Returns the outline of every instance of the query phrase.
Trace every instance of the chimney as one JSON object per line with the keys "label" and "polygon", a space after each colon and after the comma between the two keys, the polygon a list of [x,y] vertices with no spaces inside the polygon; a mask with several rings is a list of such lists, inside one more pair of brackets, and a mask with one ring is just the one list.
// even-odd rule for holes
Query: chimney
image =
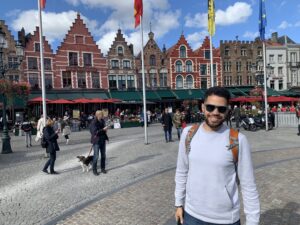
{"label": "chimney", "polygon": [[19,32],[18,30],[18,41],[21,43],[22,47],[25,47],[26,41],[25,31],[23,27]]}
{"label": "chimney", "polygon": [[133,48],[133,44],[130,44],[129,47],[131,53],[134,54]]}

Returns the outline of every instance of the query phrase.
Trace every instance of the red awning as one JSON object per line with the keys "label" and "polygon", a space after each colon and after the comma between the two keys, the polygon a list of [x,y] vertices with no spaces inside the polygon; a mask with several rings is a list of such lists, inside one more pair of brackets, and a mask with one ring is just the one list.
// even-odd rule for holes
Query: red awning
{"label": "red awning", "polygon": [[59,99],[55,100],[52,100],[48,103],[51,104],[74,104],[74,102],[69,100],[63,99]]}
{"label": "red awning", "polygon": [[91,100],[86,98],[80,98],[72,100],[74,103],[79,103],[83,104],[90,103]]}
{"label": "red awning", "polygon": [[98,98],[92,98],[94,99],[90,99],[89,102],[90,103],[106,103],[106,100]]}
{"label": "red awning", "polygon": [[268,102],[296,102],[300,100],[299,98],[292,97],[282,96],[272,96],[268,97]]}
{"label": "red awning", "polygon": [[243,96],[239,96],[241,97],[231,98],[230,101],[233,102],[250,102],[261,101],[263,100],[261,96],[248,96],[250,97]]}
{"label": "red awning", "polygon": [[[41,103],[42,101],[42,97],[38,97],[28,100],[28,103]],[[48,99],[45,99],[47,103],[51,100]]]}
{"label": "red awning", "polygon": [[113,98],[109,99],[104,100],[108,103],[122,102],[122,100]]}

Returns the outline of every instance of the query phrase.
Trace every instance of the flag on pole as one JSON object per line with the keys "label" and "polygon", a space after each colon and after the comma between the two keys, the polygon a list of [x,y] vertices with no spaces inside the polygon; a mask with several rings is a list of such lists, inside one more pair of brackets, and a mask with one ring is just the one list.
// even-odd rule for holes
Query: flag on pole
{"label": "flag on pole", "polygon": [[141,21],[140,22],[140,17],[143,16],[143,1],[141,0],[134,0],[134,10],[135,24],[135,28],[139,25]]}
{"label": "flag on pole", "polygon": [[40,5],[41,9],[44,9],[46,4],[46,0],[40,0]]}
{"label": "flag on pole", "polygon": [[259,26],[260,38],[263,42],[265,39],[265,28],[267,25],[266,11],[265,4],[265,0],[260,0],[259,11]]}
{"label": "flag on pole", "polygon": [[215,7],[214,0],[208,0],[208,31],[211,37],[212,36],[215,34]]}

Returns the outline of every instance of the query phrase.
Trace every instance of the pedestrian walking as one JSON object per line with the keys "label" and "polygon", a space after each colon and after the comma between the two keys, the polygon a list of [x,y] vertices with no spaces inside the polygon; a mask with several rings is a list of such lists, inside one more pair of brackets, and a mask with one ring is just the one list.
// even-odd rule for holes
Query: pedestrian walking
{"label": "pedestrian walking", "polygon": [[29,121],[28,116],[25,116],[25,118],[21,125],[21,130],[23,130],[25,134],[25,139],[26,147],[28,148],[32,146],[32,140],[31,136],[33,127],[31,122]]}
{"label": "pedestrian walking", "polygon": [[101,154],[101,161],[100,165],[102,174],[106,174],[107,173],[106,168],[106,141],[109,141],[107,133],[108,126],[105,126],[104,115],[103,111],[98,110],[95,114],[95,118],[92,122],[90,126],[91,140],[91,142],[93,145],[94,154],[93,159],[93,174],[96,176],[100,175],[97,171],[97,163],[99,156],[99,150]]}
{"label": "pedestrian walking", "polygon": [[37,133],[35,139],[36,143],[37,141],[38,143],[41,138],[43,134],[43,129],[45,126],[44,120],[43,118],[43,114],[41,114],[39,121],[38,119],[37,128]]}
{"label": "pedestrian walking", "polygon": [[172,128],[173,124],[172,122],[172,118],[169,112],[168,113],[168,108],[165,108],[165,112],[164,110],[161,120],[161,121],[165,135],[165,140],[168,144],[168,142],[173,142],[172,137]]}
{"label": "pedestrian walking", "polygon": [[[205,121],[200,125],[188,127],[183,131],[180,142],[175,179],[176,184],[175,191],[176,220],[186,225],[218,224],[235,225],[240,225],[240,204],[238,182],[242,193],[244,209],[247,225],[259,225],[260,209],[259,196],[257,191],[253,169],[250,147],[246,136],[233,129],[228,128],[224,123],[226,118],[230,94],[225,88],[219,87],[212,87],[207,90],[204,96],[204,103],[201,108],[205,115]],[[236,181],[238,176],[239,182]]]}
{"label": "pedestrian walking", "polygon": [[177,131],[178,140],[179,138],[180,140],[180,136],[182,131],[182,125],[183,119],[182,121],[182,116],[179,109],[176,109],[176,111],[174,115],[173,116],[173,124],[174,124]]}
{"label": "pedestrian walking", "polygon": [[70,125],[69,116],[65,115],[62,121],[61,120],[61,125],[62,133],[65,139],[66,139],[66,143],[67,145],[69,144],[71,131]]}
{"label": "pedestrian walking", "polygon": [[296,109],[296,117],[298,121],[298,131],[297,135],[300,136],[300,104],[297,104]]}
{"label": "pedestrian walking", "polygon": [[241,115],[240,108],[236,105],[235,105],[232,113],[234,117],[236,124],[236,128],[239,128],[240,119]]}
{"label": "pedestrian walking", "polygon": [[54,132],[53,126],[54,122],[50,119],[48,119],[45,127],[43,130],[43,137],[46,141],[47,143],[46,152],[50,154],[50,158],[49,159],[44,166],[42,171],[48,174],[48,168],[50,165],[50,174],[57,174],[59,173],[54,170],[54,167],[56,159],[56,151],[58,151],[60,150],[57,142],[59,130],[55,131]]}

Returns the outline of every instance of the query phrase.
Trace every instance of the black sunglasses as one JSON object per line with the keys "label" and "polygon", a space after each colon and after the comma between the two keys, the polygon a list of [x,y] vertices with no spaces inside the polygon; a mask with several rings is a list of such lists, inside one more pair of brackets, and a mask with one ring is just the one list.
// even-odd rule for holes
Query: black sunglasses
{"label": "black sunglasses", "polygon": [[214,108],[217,108],[218,112],[224,114],[227,110],[227,106],[217,106],[209,104],[205,104],[206,109],[208,112],[212,112],[216,109]]}

